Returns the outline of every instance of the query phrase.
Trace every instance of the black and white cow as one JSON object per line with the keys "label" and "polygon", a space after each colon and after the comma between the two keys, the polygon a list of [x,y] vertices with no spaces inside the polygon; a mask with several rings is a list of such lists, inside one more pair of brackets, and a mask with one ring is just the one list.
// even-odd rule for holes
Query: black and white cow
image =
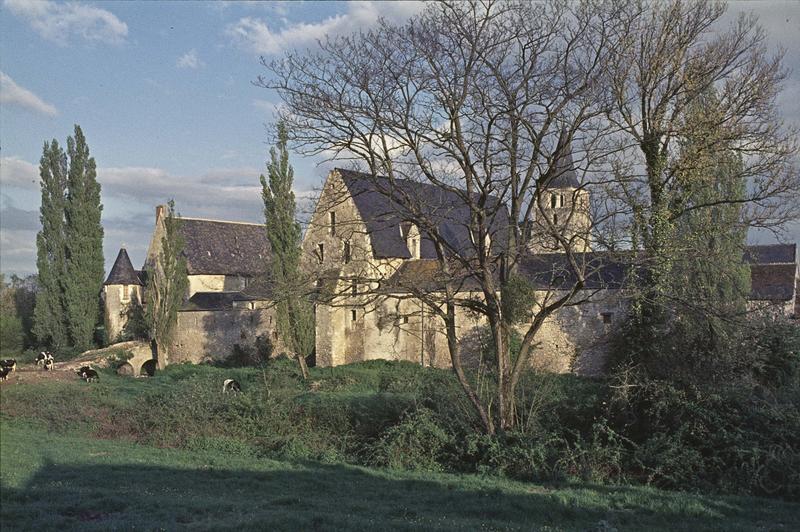
{"label": "black and white cow", "polygon": [[8,359],[0,361],[0,367],[5,368],[9,368],[10,372],[12,372],[16,370],[17,361],[14,359]]}
{"label": "black and white cow", "polygon": [[12,370],[8,367],[1,367],[0,370],[0,381],[4,381],[7,379],[8,375],[11,371]]}
{"label": "black and white cow", "polygon": [[241,386],[236,380],[232,379],[226,379],[223,384],[223,393],[234,392],[241,392]]}
{"label": "black and white cow", "polygon": [[48,358],[49,353],[47,352],[40,352],[37,356],[35,360],[36,366],[43,365]]}
{"label": "black and white cow", "polygon": [[45,360],[43,369],[46,371],[52,371],[54,368],[54,361],[52,357]]}
{"label": "black and white cow", "polygon": [[99,375],[96,370],[93,369],[89,366],[82,366],[77,372],[80,376],[83,379],[87,382],[98,381],[99,379]]}

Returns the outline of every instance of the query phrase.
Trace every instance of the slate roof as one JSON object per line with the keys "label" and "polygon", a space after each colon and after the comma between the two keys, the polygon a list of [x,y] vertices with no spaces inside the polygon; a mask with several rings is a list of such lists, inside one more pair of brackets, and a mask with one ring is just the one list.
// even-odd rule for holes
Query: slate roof
{"label": "slate roof", "polygon": [[264,272],[265,263],[270,254],[268,241],[264,225],[188,218],[182,218],[181,231],[185,240],[185,252],[187,260],[187,267],[189,275],[206,274],[214,274],[256,276]]}
{"label": "slate roof", "polygon": [[745,255],[745,260],[751,264],[789,264],[797,262],[796,248],[797,244],[774,244],[770,245],[754,245],[748,246]]}
{"label": "slate roof", "polygon": [[796,280],[796,276],[797,268],[795,264],[751,264],[751,289],[750,300],[788,301],[793,299]]}
{"label": "slate roof", "polygon": [[[392,183],[386,178],[344,169],[335,169],[341,176],[370,234],[374,258],[412,258],[401,233],[402,224],[413,219],[406,206],[410,204],[423,211],[426,219],[436,223],[441,234],[447,242],[466,257],[473,250],[469,232],[469,208],[458,194],[434,185],[406,180],[396,180]],[[494,205],[498,209],[490,232],[497,233],[508,225],[507,209],[499,205],[497,198],[489,198],[490,210]],[[436,258],[433,242],[423,235],[419,255],[424,259]],[[504,239],[492,239],[498,243]],[[391,195],[402,200],[397,201]]]}
{"label": "slate roof", "polygon": [[571,145],[567,143],[567,133],[564,129],[560,135],[558,143],[558,148],[565,150],[556,163],[556,175],[547,183],[547,188],[579,188],[580,186],[574,167]]}
{"label": "slate roof", "polygon": [[[633,272],[628,252],[589,252],[576,254],[576,259],[585,272],[586,278],[585,288],[591,290],[623,288]],[[779,264],[751,264],[751,287],[750,300],[789,301],[796,297],[797,263]],[[551,253],[547,254],[531,254],[523,257],[518,265],[518,274],[530,281],[536,289],[555,289],[572,287],[576,279],[565,254]],[[410,287],[432,290],[442,287],[445,280],[436,260],[411,260],[403,263],[394,275],[384,283],[383,289],[388,292],[396,291],[405,292]],[[476,289],[478,284],[468,279],[463,279],[461,289]],[[769,260],[780,259],[788,255],[762,255]],[[755,256],[762,246],[752,246],[747,249]]]}
{"label": "slate roof", "polygon": [[233,301],[239,300],[241,292],[196,292],[182,307],[183,311],[223,310],[231,309]]}
{"label": "slate roof", "polygon": [[121,248],[104,285],[144,285],[140,276],[140,272],[134,269],[125,248]]}

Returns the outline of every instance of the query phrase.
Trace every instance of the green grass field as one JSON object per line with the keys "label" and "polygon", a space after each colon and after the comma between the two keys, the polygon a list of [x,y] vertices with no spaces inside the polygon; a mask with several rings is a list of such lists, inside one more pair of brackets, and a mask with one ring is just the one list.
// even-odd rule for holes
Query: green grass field
{"label": "green grass field", "polygon": [[32,424],[3,420],[0,449],[2,492],[1,516],[4,530],[94,530],[135,529],[360,530],[388,529],[397,530],[534,530],[796,530],[800,525],[799,506],[772,500],[730,497],[705,497],[640,488],[581,485],[550,487],[475,476],[398,472],[310,462],[293,463],[142,446],[128,443],[49,433]]}
{"label": "green grass field", "polygon": [[[23,380],[3,383],[0,400],[0,517],[3,530],[227,529],[278,530],[746,530],[800,530],[800,505],[777,500],[726,496],[704,496],[639,487],[571,483],[549,484],[513,481],[500,477],[362,467],[346,464],[353,441],[367,441],[388,420],[396,419],[414,397],[413,384],[422,374],[418,368],[377,363],[347,368],[313,370],[322,391],[310,392],[290,364],[276,364],[269,372],[178,365],[150,379],[130,379],[103,372],[101,382],[89,385],[70,375],[22,376]],[[232,374],[244,384],[244,394],[221,397],[219,380]],[[319,441],[336,437],[340,442]]]}

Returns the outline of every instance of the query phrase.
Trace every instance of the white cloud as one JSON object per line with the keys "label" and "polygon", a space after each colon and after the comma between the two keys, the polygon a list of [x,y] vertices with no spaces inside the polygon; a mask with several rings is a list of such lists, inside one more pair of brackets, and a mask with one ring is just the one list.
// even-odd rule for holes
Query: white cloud
{"label": "white cloud", "polygon": [[0,71],[0,103],[8,105],[18,105],[43,114],[49,116],[54,116],[58,114],[57,109],[51,104],[45,102],[39,97],[28,89],[20,86],[8,75]]}
{"label": "white cloud", "polygon": [[114,44],[120,44],[124,41],[128,33],[127,24],[123,22],[112,13],[104,9],[78,2],[57,3],[49,0],[38,1],[24,0],[5,0],[4,5],[10,12],[26,20],[34,30],[44,38],[65,46],[74,35],[87,41]]}
{"label": "white cloud", "polygon": [[4,186],[12,186],[29,189],[34,189],[38,188],[39,180],[39,171],[37,166],[33,164],[16,157],[2,157],[0,160],[0,183]]}
{"label": "white cloud", "polygon": [[244,17],[226,27],[225,34],[235,43],[246,50],[265,55],[274,55],[290,49],[309,46],[328,36],[333,37],[366,29],[374,25],[380,17],[394,21],[403,21],[422,9],[424,2],[361,2],[353,1],[348,3],[347,13],[330,17],[318,23],[285,23],[281,29],[274,30],[262,19],[254,17]]}
{"label": "white cloud", "polygon": [[176,65],[178,68],[182,68],[197,69],[206,65],[203,61],[199,59],[196,50],[192,49],[184,54],[178,58]]}

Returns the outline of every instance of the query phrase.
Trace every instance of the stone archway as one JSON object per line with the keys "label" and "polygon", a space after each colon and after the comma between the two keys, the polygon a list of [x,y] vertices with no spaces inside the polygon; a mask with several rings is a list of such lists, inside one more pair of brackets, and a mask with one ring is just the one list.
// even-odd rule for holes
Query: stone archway
{"label": "stone archway", "polygon": [[154,376],[156,371],[157,365],[156,360],[151,359],[144,362],[141,367],[139,372],[139,376],[150,376],[150,377]]}

